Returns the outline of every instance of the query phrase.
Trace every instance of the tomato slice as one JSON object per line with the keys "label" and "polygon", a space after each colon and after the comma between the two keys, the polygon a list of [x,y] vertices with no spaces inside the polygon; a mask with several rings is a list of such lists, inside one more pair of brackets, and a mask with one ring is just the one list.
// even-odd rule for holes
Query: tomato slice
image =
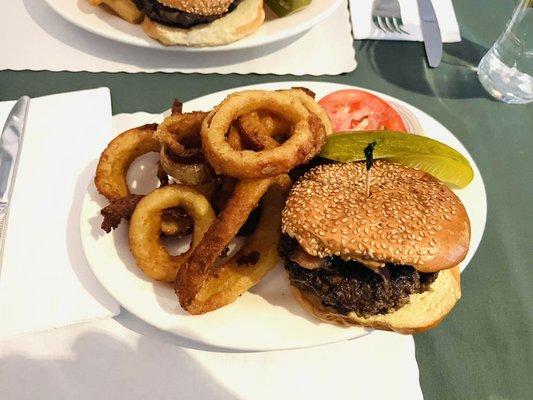
{"label": "tomato slice", "polygon": [[387,102],[376,96],[368,92],[356,89],[347,89],[334,92],[321,99],[319,103],[326,111],[333,123],[333,132],[361,130],[387,130],[407,132],[406,127],[400,115]]}

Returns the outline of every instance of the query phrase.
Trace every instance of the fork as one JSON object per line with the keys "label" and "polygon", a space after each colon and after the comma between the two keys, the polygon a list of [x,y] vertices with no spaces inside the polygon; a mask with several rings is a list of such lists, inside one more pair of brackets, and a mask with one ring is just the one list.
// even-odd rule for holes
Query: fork
{"label": "fork", "polygon": [[376,27],[384,32],[391,32],[408,34],[407,30],[404,30],[400,7],[398,0],[374,0],[372,10],[372,19],[373,23]]}

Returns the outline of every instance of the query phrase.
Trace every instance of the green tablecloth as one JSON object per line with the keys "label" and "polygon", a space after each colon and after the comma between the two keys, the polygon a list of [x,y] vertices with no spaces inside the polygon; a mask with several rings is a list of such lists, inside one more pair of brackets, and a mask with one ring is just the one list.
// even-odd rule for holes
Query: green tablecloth
{"label": "green tablecloth", "polygon": [[107,85],[112,91],[114,113],[141,111],[158,112],[166,109],[175,97],[186,100],[226,88],[262,82],[289,80],[318,80],[357,85],[377,90],[405,100],[438,119],[460,139],[475,159],[483,175],[488,197],[488,218],[484,238],[462,281],[463,297],[453,313],[439,328],[415,337],[422,389],[426,399],[533,399],[533,237],[529,230],[533,225],[533,163],[530,158],[533,147],[533,105],[513,106],[498,103],[487,96],[478,82],[474,69],[482,55],[502,31],[515,2],[511,0],[454,1],[463,39],[461,43],[445,45],[443,61],[439,69],[431,70],[426,67],[422,45],[418,43],[380,42],[355,42],[359,66],[353,73],[332,77],[319,77],[211,75],[18,72],[0,71],[0,100],[14,99],[26,94],[34,97],[53,93]]}

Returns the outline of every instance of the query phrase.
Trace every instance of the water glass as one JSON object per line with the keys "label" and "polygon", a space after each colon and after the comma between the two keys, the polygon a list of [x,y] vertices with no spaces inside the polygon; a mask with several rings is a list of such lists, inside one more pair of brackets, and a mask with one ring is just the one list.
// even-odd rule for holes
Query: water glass
{"label": "water glass", "polygon": [[497,99],[506,103],[517,104],[522,104],[533,102],[533,0],[521,0],[514,12],[505,30],[480,62],[477,72],[480,82],[489,93]]}

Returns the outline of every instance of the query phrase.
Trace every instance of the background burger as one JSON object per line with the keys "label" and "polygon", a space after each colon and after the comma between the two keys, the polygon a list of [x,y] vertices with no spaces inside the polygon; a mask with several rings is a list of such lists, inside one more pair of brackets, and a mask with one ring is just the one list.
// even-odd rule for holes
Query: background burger
{"label": "background burger", "polygon": [[166,45],[205,46],[214,46],[230,43],[249,35],[257,30],[263,22],[265,15],[263,7],[263,0],[88,0],[94,5],[104,3],[115,11],[118,15],[132,23],[141,22],[141,26],[146,34]]}
{"label": "background burger", "polygon": [[464,206],[451,190],[427,173],[385,161],[376,161],[372,170],[371,189],[368,198],[365,191],[366,171],[364,163],[319,165],[307,173],[293,186],[282,214],[282,227],[284,238],[281,245],[290,282],[297,297],[306,309],[322,320],[343,325],[359,325],[405,333],[422,331],[436,326],[451,310],[461,295],[458,265],[466,256],[470,238],[470,225]]}

